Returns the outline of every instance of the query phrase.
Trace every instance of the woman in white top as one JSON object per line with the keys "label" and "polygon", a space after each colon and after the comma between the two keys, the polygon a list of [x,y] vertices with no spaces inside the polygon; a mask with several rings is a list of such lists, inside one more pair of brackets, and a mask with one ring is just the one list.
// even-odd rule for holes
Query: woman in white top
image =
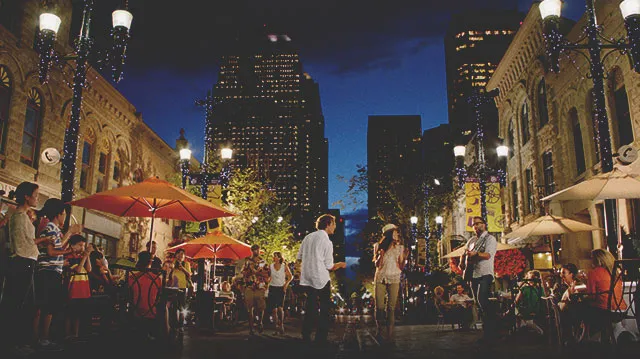
{"label": "woman in white top", "polygon": [[[374,255],[373,260],[376,266],[375,279],[376,324],[378,331],[378,337],[382,338],[382,325],[386,320],[386,339],[392,342],[395,317],[395,310],[399,291],[400,279],[405,260],[405,255],[404,246],[400,243],[400,239],[397,226],[392,224],[388,224],[383,227],[383,234],[382,238],[378,243],[374,244]],[[385,296],[387,296],[387,304],[385,309]]]}
{"label": "woman in white top", "polygon": [[37,184],[29,182],[21,182],[14,192],[15,200],[18,206],[9,219],[9,235],[13,256],[10,258],[1,315],[5,324],[12,328],[6,332],[11,334],[7,342],[17,345],[15,349],[16,354],[27,354],[32,350],[28,344],[30,337],[30,324],[33,313],[27,310],[34,302],[34,273],[39,253],[38,246],[53,243],[53,237],[49,236],[36,238],[35,228],[30,217],[27,212],[38,204],[39,189]]}
{"label": "woman in white top", "polygon": [[273,253],[273,262],[270,266],[270,276],[268,296],[268,304],[272,309],[272,315],[275,321],[276,329],[272,335],[285,334],[283,323],[284,321],[284,297],[289,284],[293,277],[291,271],[284,261],[281,253],[277,251]]}

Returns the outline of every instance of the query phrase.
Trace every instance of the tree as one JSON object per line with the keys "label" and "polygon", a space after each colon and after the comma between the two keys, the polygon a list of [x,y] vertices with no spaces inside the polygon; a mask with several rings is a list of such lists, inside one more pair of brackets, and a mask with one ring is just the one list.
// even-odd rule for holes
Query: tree
{"label": "tree", "polygon": [[[236,168],[229,176],[226,191],[226,207],[237,216],[221,218],[223,232],[234,238],[249,244],[259,244],[265,256],[270,257],[274,251],[280,251],[287,261],[293,261],[300,245],[294,239],[289,217],[284,206],[278,204],[275,193],[268,188],[267,184],[260,180],[256,171],[249,168]],[[220,188],[214,189],[212,185],[209,192],[208,200],[215,203],[220,201]],[[186,190],[191,193],[200,196],[200,185],[193,185],[188,182]],[[219,173],[223,170],[223,163],[215,162],[209,165],[211,171]],[[168,180],[179,186],[181,185],[181,174],[177,173]],[[200,168],[190,170],[194,173],[200,173]]]}
{"label": "tree", "polygon": [[[375,270],[372,260],[373,244],[380,240],[382,227],[387,223],[393,223],[399,226],[406,244],[410,238],[411,228],[410,217],[417,216],[419,220],[417,227],[420,236],[424,228],[424,212],[425,204],[429,206],[428,210],[430,227],[433,231],[436,216],[443,212],[444,208],[451,205],[456,193],[450,191],[446,191],[432,184],[432,178],[426,175],[404,181],[397,179],[387,179],[381,195],[389,200],[384,203],[380,203],[377,214],[369,220],[367,224],[360,234],[361,240],[360,250],[362,254],[357,268],[360,279],[365,280],[372,278]],[[347,184],[346,200],[339,201],[333,204],[344,209],[348,207],[354,209],[366,206],[366,198],[370,176],[366,166],[357,165],[355,175],[348,179],[343,176],[338,176],[338,179]],[[429,249],[430,263],[436,263],[437,253],[436,241],[431,240]],[[424,185],[429,185],[429,199],[427,203],[424,191]]]}

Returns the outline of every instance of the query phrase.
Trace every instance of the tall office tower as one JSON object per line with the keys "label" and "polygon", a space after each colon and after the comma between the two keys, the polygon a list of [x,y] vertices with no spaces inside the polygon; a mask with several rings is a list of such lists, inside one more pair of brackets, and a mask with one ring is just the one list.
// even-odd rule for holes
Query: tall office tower
{"label": "tall office tower", "polygon": [[[423,132],[422,143],[422,154],[424,169],[424,173],[428,176],[438,180],[443,191],[452,189],[452,175],[453,167],[455,163],[453,153],[454,144],[451,138],[451,129],[449,124],[442,124],[437,127],[427,129]],[[435,185],[432,181],[430,184]]]}
{"label": "tall office tower", "polygon": [[313,228],[314,217],[328,208],[328,142],[324,135],[324,123],[318,86],[308,74],[304,73],[298,54],[287,34],[257,36],[249,41],[240,41],[221,58],[218,80],[213,89],[210,135],[215,146],[231,146],[235,152],[231,167],[246,166],[257,170],[262,180],[266,181],[282,203],[290,207],[297,236]]}
{"label": "tall office tower", "polygon": [[[492,11],[478,11],[461,13],[453,16],[445,37],[445,52],[449,122],[455,136],[459,135],[474,129],[475,123],[475,115],[472,108],[468,104],[467,99],[476,90],[484,92],[489,79],[506,51],[518,28],[524,15],[516,11]],[[494,104],[484,115],[488,121],[484,124],[490,128],[497,126],[497,111]]]}
{"label": "tall office tower", "polygon": [[388,220],[392,220],[396,214],[394,201],[403,201],[411,198],[418,193],[422,177],[421,144],[421,117],[417,115],[393,115],[389,116],[369,116],[367,138],[367,161],[369,178],[368,187],[368,208],[369,218],[382,214]]}

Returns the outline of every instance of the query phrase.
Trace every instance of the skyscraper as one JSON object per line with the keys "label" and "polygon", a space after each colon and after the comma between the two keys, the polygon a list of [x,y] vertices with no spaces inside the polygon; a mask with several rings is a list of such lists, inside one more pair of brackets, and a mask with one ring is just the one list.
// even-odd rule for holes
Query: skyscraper
{"label": "skyscraper", "polygon": [[230,145],[234,150],[233,167],[250,167],[257,170],[262,180],[266,181],[282,203],[288,205],[292,213],[295,227],[302,233],[313,225],[313,218],[328,207],[328,142],[324,135],[324,123],[318,86],[308,74],[304,73],[298,54],[289,37],[283,34],[269,34],[237,43],[235,47],[222,56],[217,82],[213,89],[213,98],[210,136],[217,146]]}
{"label": "skyscraper", "polygon": [[367,161],[369,178],[368,189],[368,210],[370,218],[381,213],[390,219],[394,216],[393,209],[396,201],[411,197],[420,189],[416,186],[421,182],[422,163],[421,158],[421,117],[417,115],[393,115],[391,116],[369,116],[367,138]]}
{"label": "skyscraper", "polygon": [[451,189],[452,183],[451,174],[453,170],[454,161],[453,150],[454,145],[451,139],[451,126],[448,124],[442,124],[437,127],[426,129],[423,134],[422,141],[422,155],[425,174],[433,177],[439,180],[442,186],[446,190]]}
{"label": "skyscraper", "polygon": [[[484,91],[489,79],[506,51],[518,28],[523,15],[516,11],[500,11],[492,10],[460,13],[452,17],[445,39],[445,54],[447,81],[447,89],[449,120],[454,136],[473,129],[475,116],[467,100],[474,90]],[[487,113],[486,117],[495,119],[485,124],[490,128],[497,125],[497,112],[493,114]]]}

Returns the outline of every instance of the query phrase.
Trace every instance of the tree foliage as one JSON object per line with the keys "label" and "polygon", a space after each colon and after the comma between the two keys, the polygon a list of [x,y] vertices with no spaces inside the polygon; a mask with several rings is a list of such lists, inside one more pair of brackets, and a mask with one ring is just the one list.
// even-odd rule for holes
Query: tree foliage
{"label": "tree foliage", "polygon": [[[256,171],[249,168],[238,168],[231,172],[228,179],[228,186],[226,190],[226,207],[237,215],[237,216],[221,218],[223,232],[234,238],[249,244],[259,244],[265,256],[270,257],[274,251],[280,251],[287,261],[294,261],[300,244],[294,241],[292,228],[286,208],[278,203],[275,193],[269,189],[266,183],[261,181]],[[219,186],[216,190],[211,188],[208,194],[208,200],[219,204],[220,190]],[[189,183],[186,190],[193,194],[200,196],[200,185],[193,185]],[[209,165],[210,171],[219,171],[223,170],[223,163],[214,162]],[[177,173],[168,180],[179,186],[181,185],[181,173]],[[193,168],[192,172],[199,173],[201,168]]]}
{"label": "tree foliage", "polygon": [[[394,223],[400,227],[402,236],[408,246],[411,239],[411,230],[410,218],[414,216],[418,217],[418,236],[424,236],[425,205],[428,205],[429,223],[431,234],[435,233],[435,217],[441,214],[447,206],[451,205],[455,197],[455,193],[435,185],[432,177],[427,175],[406,179],[385,179],[385,185],[380,189],[383,191],[382,196],[389,200],[378,205],[378,210],[375,216],[369,220],[367,224],[360,234],[360,244],[361,256],[357,270],[362,280],[372,279],[375,269],[372,262],[373,244],[381,239],[381,228],[387,223]],[[352,210],[367,206],[366,197],[370,176],[366,166],[357,165],[355,175],[348,179],[338,175],[338,179],[348,185],[345,199],[334,203],[343,209],[347,208]],[[430,241],[429,255],[431,264],[437,263],[437,244],[432,237]],[[428,186],[428,202],[425,193],[425,186]]]}

